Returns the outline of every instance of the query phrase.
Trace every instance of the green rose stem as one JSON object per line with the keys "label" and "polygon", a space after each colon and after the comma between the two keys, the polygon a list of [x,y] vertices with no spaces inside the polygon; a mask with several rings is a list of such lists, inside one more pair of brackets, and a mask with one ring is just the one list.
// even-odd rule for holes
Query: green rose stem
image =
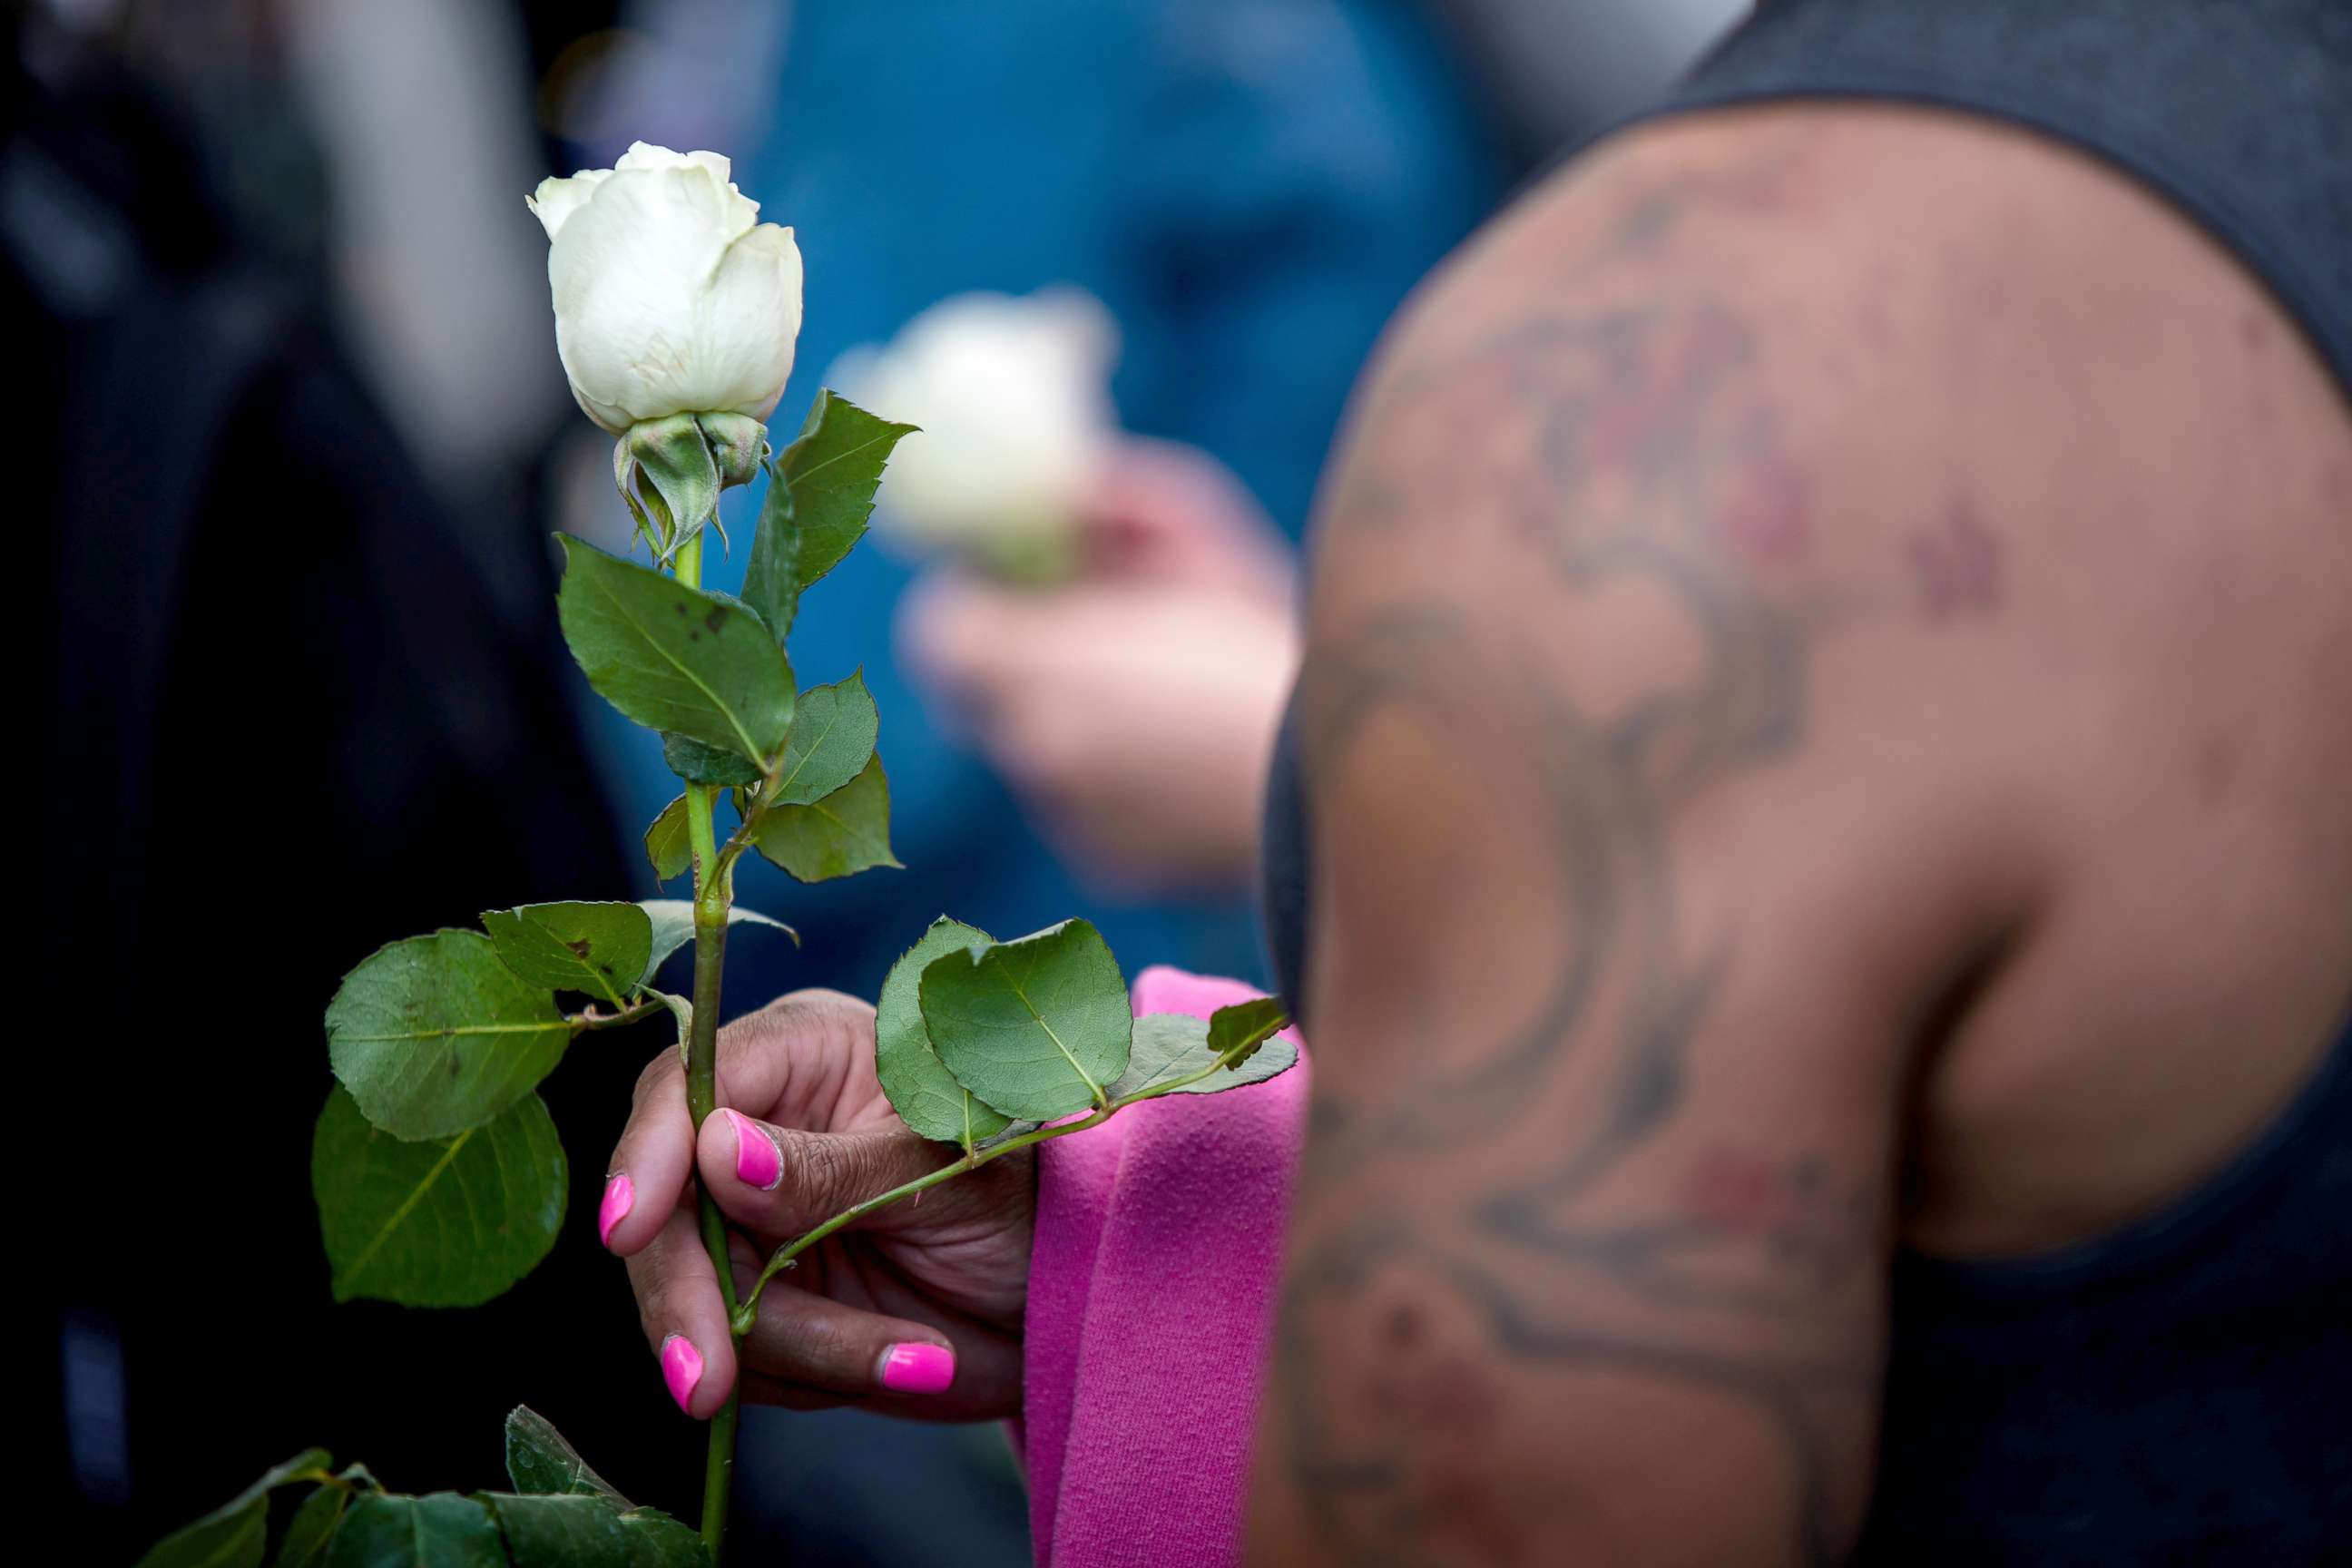
{"label": "green rose stem", "polygon": [[[722,973],[731,893],[731,856],[722,861],[714,837],[713,813],[716,786],[688,783],[685,790],[694,880],[695,963],[688,1055],[688,1105],[697,1129],[716,1110],[716,1035],[720,1015]],[[722,1550],[740,1410],[740,1375],[725,1404],[709,1423],[700,1536],[716,1564]],[[700,1230],[730,1318],[736,1304],[726,1222],[706,1188],[698,1199]],[[699,588],[702,539],[699,531],[677,549],[673,569],[676,579],[686,586]]]}
{"label": "green rose stem", "polygon": [[1265,1034],[1244,1040],[1196,1072],[1112,1100],[1082,1117],[1015,1135],[999,1142],[968,1150],[962,1156],[932,1172],[846,1208],[773,1253],[740,1306],[732,1308],[731,1331],[740,1340],[756,1323],[758,1300],[768,1281],[793,1264],[799,1255],[827,1237],[869,1215],[973,1170],[1008,1153],[1097,1127],[1124,1108],[1179,1091],[1233,1068],[1265,1043]]}

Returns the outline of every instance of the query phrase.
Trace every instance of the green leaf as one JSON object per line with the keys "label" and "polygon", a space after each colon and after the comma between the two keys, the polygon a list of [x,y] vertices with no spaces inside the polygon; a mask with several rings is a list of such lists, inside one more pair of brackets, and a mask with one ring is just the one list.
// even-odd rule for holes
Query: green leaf
{"label": "green leaf", "polygon": [[487,1122],[530,1092],[560,1059],[573,1033],[547,989],[528,984],[502,963],[491,941],[479,932],[447,930],[383,946],[347,974],[326,1012],[331,1065],[369,1121],[403,1139],[443,1138]]}
{"label": "green leaf", "polygon": [[[1184,1015],[1151,1014],[1135,1017],[1132,1051],[1127,1067],[1108,1092],[1114,1102],[1151,1096],[1148,1092],[1213,1067],[1221,1058],[1214,1023]],[[1297,1047],[1287,1040],[1275,1040],[1269,1047],[1264,1037],[1233,1068],[1213,1072],[1200,1081],[1162,1092],[1191,1094],[1209,1094],[1266,1080],[1288,1069],[1297,1060]],[[1277,1007],[1276,1028],[1282,1024]]]}
{"label": "green leaf", "polygon": [[140,1561],[139,1568],[260,1568],[267,1549],[268,1506],[266,1498],[257,1496],[225,1509],[173,1533],[150,1550]]}
{"label": "green leaf", "polygon": [[878,754],[869,758],[857,777],[809,805],[781,804],[767,810],[760,819],[755,844],[761,855],[803,883],[835,879],[877,867],[899,868],[888,843],[889,805],[887,782]]}
{"label": "green leaf", "polygon": [[669,956],[693,942],[695,903],[689,900],[654,900],[642,901],[640,906],[648,915],[652,929],[652,938],[645,979],[648,984]]}
{"label": "green leaf", "polygon": [[514,1568],[630,1568],[628,1542],[619,1511],[601,1499],[585,1496],[520,1496],[512,1494],[483,1494],[482,1500],[496,1511]]}
{"label": "green leaf", "polygon": [[794,692],[790,663],[757,616],[740,602],[694,589],[569,536],[560,536],[568,560],[557,606],[564,638],[593,689],[635,722],[763,763],[780,749],[792,721]]}
{"label": "green leaf", "polygon": [[[640,901],[639,906],[650,919],[652,930],[651,948],[643,980],[648,984],[666,959],[691,942],[694,936],[694,903],[687,900],[656,900]],[[729,923],[752,923],[781,931],[798,945],[800,938],[793,927],[762,913],[737,905],[730,907]]]}
{"label": "green leaf", "polygon": [[682,794],[661,811],[644,833],[646,853],[658,881],[667,882],[688,871],[692,866],[691,837],[687,814],[687,797]]}
{"label": "green leaf", "polygon": [[757,522],[748,559],[742,597],[761,616],[779,646],[785,643],[795,617],[802,584],[797,572],[803,539],[794,517],[790,483],[771,465],[771,479]]}
{"label": "green leaf", "polygon": [[735,752],[717,749],[683,735],[669,732],[662,737],[665,764],[684,782],[728,787],[751,784],[763,776],[761,765],[747,760]]}
{"label": "green leaf", "polygon": [[274,1568],[319,1568],[352,1497],[350,1489],[341,1485],[322,1485],[303,1500],[291,1517],[272,1562]]}
{"label": "green leaf", "polygon": [[1097,1103],[1101,1088],[1116,1080],[1129,1062],[1132,1021],[1125,983],[1110,948],[1088,921],[1070,921],[1012,942],[976,946],[936,959],[923,970],[919,984],[919,1005],[933,1047],[952,1076],[979,1100],[1006,1116],[1045,1121],[1066,1116]]}
{"label": "green leaf", "polygon": [[520,977],[534,985],[598,996],[621,1008],[645,975],[652,937],[650,920],[635,903],[568,901],[520,906],[509,910],[485,911],[480,917],[500,959]]}
{"label": "green leaf", "polygon": [[660,1510],[641,1506],[620,1515],[629,1549],[628,1568],[709,1568],[709,1559],[698,1531]]}
{"label": "green leaf", "polygon": [[698,1533],[667,1514],[652,1509],[616,1510],[610,1502],[596,1497],[487,1493],[480,1496],[497,1513],[515,1568],[696,1568],[709,1562]]}
{"label": "green leaf", "polygon": [[312,1447],[271,1468],[224,1505],[162,1540],[139,1561],[138,1568],[259,1568],[267,1547],[268,1492],[303,1478],[320,1479],[332,1460],[325,1450]]}
{"label": "green leaf", "polygon": [[1232,1056],[1232,1067],[1247,1061],[1289,1022],[1285,1003],[1278,997],[1266,996],[1217,1009],[1209,1021],[1208,1041],[1212,1049],[1220,1056]]}
{"label": "green leaf", "polygon": [[820,390],[800,435],[782,454],[775,464],[789,486],[792,513],[800,539],[794,575],[802,591],[824,575],[847,554],[864,533],[882,472],[896,442],[919,427],[880,419],[827,390]]}
{"label": "green leaf", "polygon": [[629,1508],[628,1500],[597,1473],[548,1420],[529,1407],[518,1405],[505,1421],[505,1455],[508,1476],[518,1492],[528,1494],[576,1494],[603,1498],[616,1508]]}
{"label": "green leaf", "polygon": [[682,1064],[690,1066],[690,1039],[692,1029],[693,1010],[691,1001],[686,997],[654,989],[648,985],[644,994],[662,1003],[672,1014],[677,1030],[677,1047]]}
{"label": "green leaf", "polygon": [[532,1094],[489,1123],[446,1139],[406,1142],[369,1125],[346,1091],[331,1094],[313,1135],[312,1177],[335,1300],[373,1298],[416,1307],[469,1307],[497,1296],[530,1272],[551,1247],[561,1227],[568,1192],[567,1161],[544,1103]]}
{"label": "green leaf", "polygon": [[794,723],[780,763],[775,805],[813,805],[852,783],[873,758],[879,721],[876,705],[864,682],[861,670],[841,682],[813,688],[800,694]]}
{"label": "green leaf", "polygon": [[1011,1120],[973,1099],[948,1070],[932,1047],[920,1009],[919,991],[923,970],[937,958],[994,940],[978,929],[941,916],[890,969],[878,994],[876,1025],[876,1068],[882,1088],[906,1124],[922,1136],[967,1148],[1012,1126]]}
{"label": "green leaf", "polygon": [[325,1568],[509,1568],[495,1516],[481,1500],[447,1491],[415,1497],[370,1492],[352,1503],[329,1550]]}

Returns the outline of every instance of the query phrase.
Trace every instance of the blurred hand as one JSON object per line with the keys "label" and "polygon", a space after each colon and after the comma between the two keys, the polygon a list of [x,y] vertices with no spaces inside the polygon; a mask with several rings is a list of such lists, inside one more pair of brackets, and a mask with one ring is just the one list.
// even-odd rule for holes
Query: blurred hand
{"label": "blurred hand", "polygon": [[952,724],[965,731],[1021,796],[1038,829],[1076,868],[1099,882],[1128,888],[1229,889],[1246,885],[1255,867],[1263,784],[1281,712],[1299,657],[1290,552],[1236,479],[1207,455],[1169,443],[1128,441],[1108,467],[1085,521],[1085,575],[1046,591],[1006,587],[961,575],[938,575],[908,593],[898,619],[903,657]]}
{"label": "blurred hand", "polygon": [[690,1415],[707,1418],[720,1407],[740,1370],[746,1400],[806,1409],[848,1405],[925,1418],[977,1419],[1017,1414],[1021,1399],[1022,1331],[1034,1214],[1034,1156],[1012,1153],[827,1237],[768,1285],[751,1333],[734,1342],[698,1223],[694,1173],[737,1228],[734,1272],[740,1292],[772,1249],[855,1204],[940,1167],[949,1152],[904,1127],[874,1076],[874,1008],[839,993],[803,990],[721,1030],[718,1043],[719,1111],[696,1133],[687,1107],[683,1065],[676,1047],[664,1049],[641,1077],[631,1118],[614,1155],[603,1217],[607,1247],[625,1259],[646,1332],[675,1395]]}

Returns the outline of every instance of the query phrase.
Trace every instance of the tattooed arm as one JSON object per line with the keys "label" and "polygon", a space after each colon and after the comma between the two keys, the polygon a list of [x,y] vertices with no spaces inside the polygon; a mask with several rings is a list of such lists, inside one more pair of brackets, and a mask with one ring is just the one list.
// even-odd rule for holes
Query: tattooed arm
{"label": "tattooed arm", "polygon": [[1665,130],[1538,195],[1444,273],[1409,317],[1364,393],[1327,503],[1302,704],[1315,878],[1308,1015],[1318,1050],[1317,1097],[1255,1496],[1252,1560],[1270,1563],[1832,1563],[1852,1541],[1869,1489],[1905,1088],[1940,1008],[2011,928],[2029,894],[1997,786],[1970,732],[1985,688],[1969,671],[2003,594],[2001,546],[1960,489],[1927,507],[1856,385],[1903,371],[1847,371],[1818,348],[1853,342],[1863,279],[1820,265],[1817,151],[1803,138]]}

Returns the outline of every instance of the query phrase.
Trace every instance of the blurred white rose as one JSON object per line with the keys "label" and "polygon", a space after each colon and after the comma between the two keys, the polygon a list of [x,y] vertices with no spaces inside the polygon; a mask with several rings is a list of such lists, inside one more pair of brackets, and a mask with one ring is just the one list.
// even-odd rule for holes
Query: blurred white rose
{"label": "blurred white rose", "polygon": [[763,422],[778,400],[792,367],[802,315],[803,266],[791,228],[757,222],[759,207],[731,183],[729,159],[707,151],[686,154],[637,142],[614,168],[546,180],[526,202],[551,237],[549,268],[562,361],[578,405],[600,426],[617,436],[638,423],[682,413],[738,413]]}
{"label": "blurred white rose", "polygon": [[1106,308],[1084,291],[1056,288],[1022,298],[977,292],[940,300],[910,321],[887,347],[855,350],[836,363],[827,380],[850,399],[879,414],[920,426],[898,446],[880,488],[877,531],[913,549],[950,550],[1003,561],[1067,538],[1117,426],[1107,381],[1118,350],[1118,331]]}

